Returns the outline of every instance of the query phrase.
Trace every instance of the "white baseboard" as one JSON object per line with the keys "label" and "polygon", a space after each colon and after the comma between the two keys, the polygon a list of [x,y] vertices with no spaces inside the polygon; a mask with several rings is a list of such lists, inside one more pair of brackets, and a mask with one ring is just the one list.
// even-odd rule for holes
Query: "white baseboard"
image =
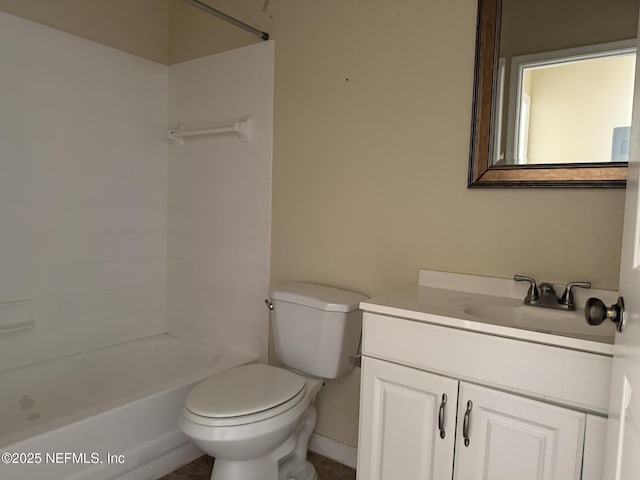
{"label": "white baseboard", "polygon": [[355,469],[357,462],[357,448],[343,444],[329,438],[314,433],[310,439],[308,449],[313,452],[317,453],[347,466]]}

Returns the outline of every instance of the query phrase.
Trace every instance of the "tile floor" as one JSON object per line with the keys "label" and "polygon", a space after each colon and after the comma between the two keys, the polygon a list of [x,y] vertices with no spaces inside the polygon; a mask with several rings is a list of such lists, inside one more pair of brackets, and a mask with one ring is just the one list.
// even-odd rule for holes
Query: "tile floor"
{"label": "tile floor", "polygon": [[[308,452],[308,460],[314,465],[318,473],[318,480],[355,480],[355,470],[313,452]],[[172,473],[161,478],[160,480],[209,480],[213,463],[213,459],[207,456],[203,456],[188,464]]]}

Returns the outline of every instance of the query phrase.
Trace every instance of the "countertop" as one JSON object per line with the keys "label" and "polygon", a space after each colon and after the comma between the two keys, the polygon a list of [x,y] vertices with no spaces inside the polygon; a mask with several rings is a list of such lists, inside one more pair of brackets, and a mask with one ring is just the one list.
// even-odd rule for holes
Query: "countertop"
{"label": "countertop", "polygon": [[614,323],[608,322],[596,327],[586,324],[582,308],[572,312],[524,305],[521,298],[504,297],[424,286],[414,286],[369,299],[360,304],[360,308],[367,312],[493,335],[611,356],[613,355],[615,328]]}

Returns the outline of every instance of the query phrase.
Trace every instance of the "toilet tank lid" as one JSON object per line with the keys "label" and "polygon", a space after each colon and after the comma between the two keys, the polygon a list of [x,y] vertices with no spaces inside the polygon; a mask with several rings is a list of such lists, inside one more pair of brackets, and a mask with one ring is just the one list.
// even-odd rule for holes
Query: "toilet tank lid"
{"label": "toilet tank lid", "polygon": [[308,306],[314,308],[327,311],[342,312],[349,312],[358,309],[360,302],[369,299],[365,295],[355,292],[327,286],[309,283],[299,282],[294,282],[275,287],[271,289],[271,296],[272,300],[285,302]]}

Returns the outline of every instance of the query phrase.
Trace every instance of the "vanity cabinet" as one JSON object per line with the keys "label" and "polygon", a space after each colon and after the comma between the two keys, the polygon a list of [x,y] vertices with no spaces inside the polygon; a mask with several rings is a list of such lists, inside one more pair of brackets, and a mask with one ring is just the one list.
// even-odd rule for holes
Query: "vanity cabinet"
{"label": "vanity cabinet", "polygon": [[457,329],[412,320],[365,312],[364,319],[359,441],[357,474],[359,480],[489,479],[494,480],[562,479],[585,480],[600,478],[604,452],[600,447],[604,441],[606,421],[600,416],[606,412],[608,398],[600,390],[608,389],[610,357]]}
{"label": "vanity cabinet", "polygon": [[585,414],[517,396],[371,358],[363,358],[363,365],[360,443],[359,447],[358,478],[376,480],[390,479],[417,480],[454,478],[460,480],[482,479],[507,480],[580,479],[585,422]]}
{"label": "vanity cabinet", "polygon": [[454,479],[459,480],[485,479],[500,480],[527,480],[580,479],[586,417],[583,413],[510,394],[461,382],[458,404],[458,422]]}
{"label": "vanity cabinet", "polygon": [[359,455],[357,474],[360,480],[403,479],[438,480],[452,477],[458,389],[458,382],[449,378],[375,359],[365,357],[362,364],[361,413],[358,455]]}

